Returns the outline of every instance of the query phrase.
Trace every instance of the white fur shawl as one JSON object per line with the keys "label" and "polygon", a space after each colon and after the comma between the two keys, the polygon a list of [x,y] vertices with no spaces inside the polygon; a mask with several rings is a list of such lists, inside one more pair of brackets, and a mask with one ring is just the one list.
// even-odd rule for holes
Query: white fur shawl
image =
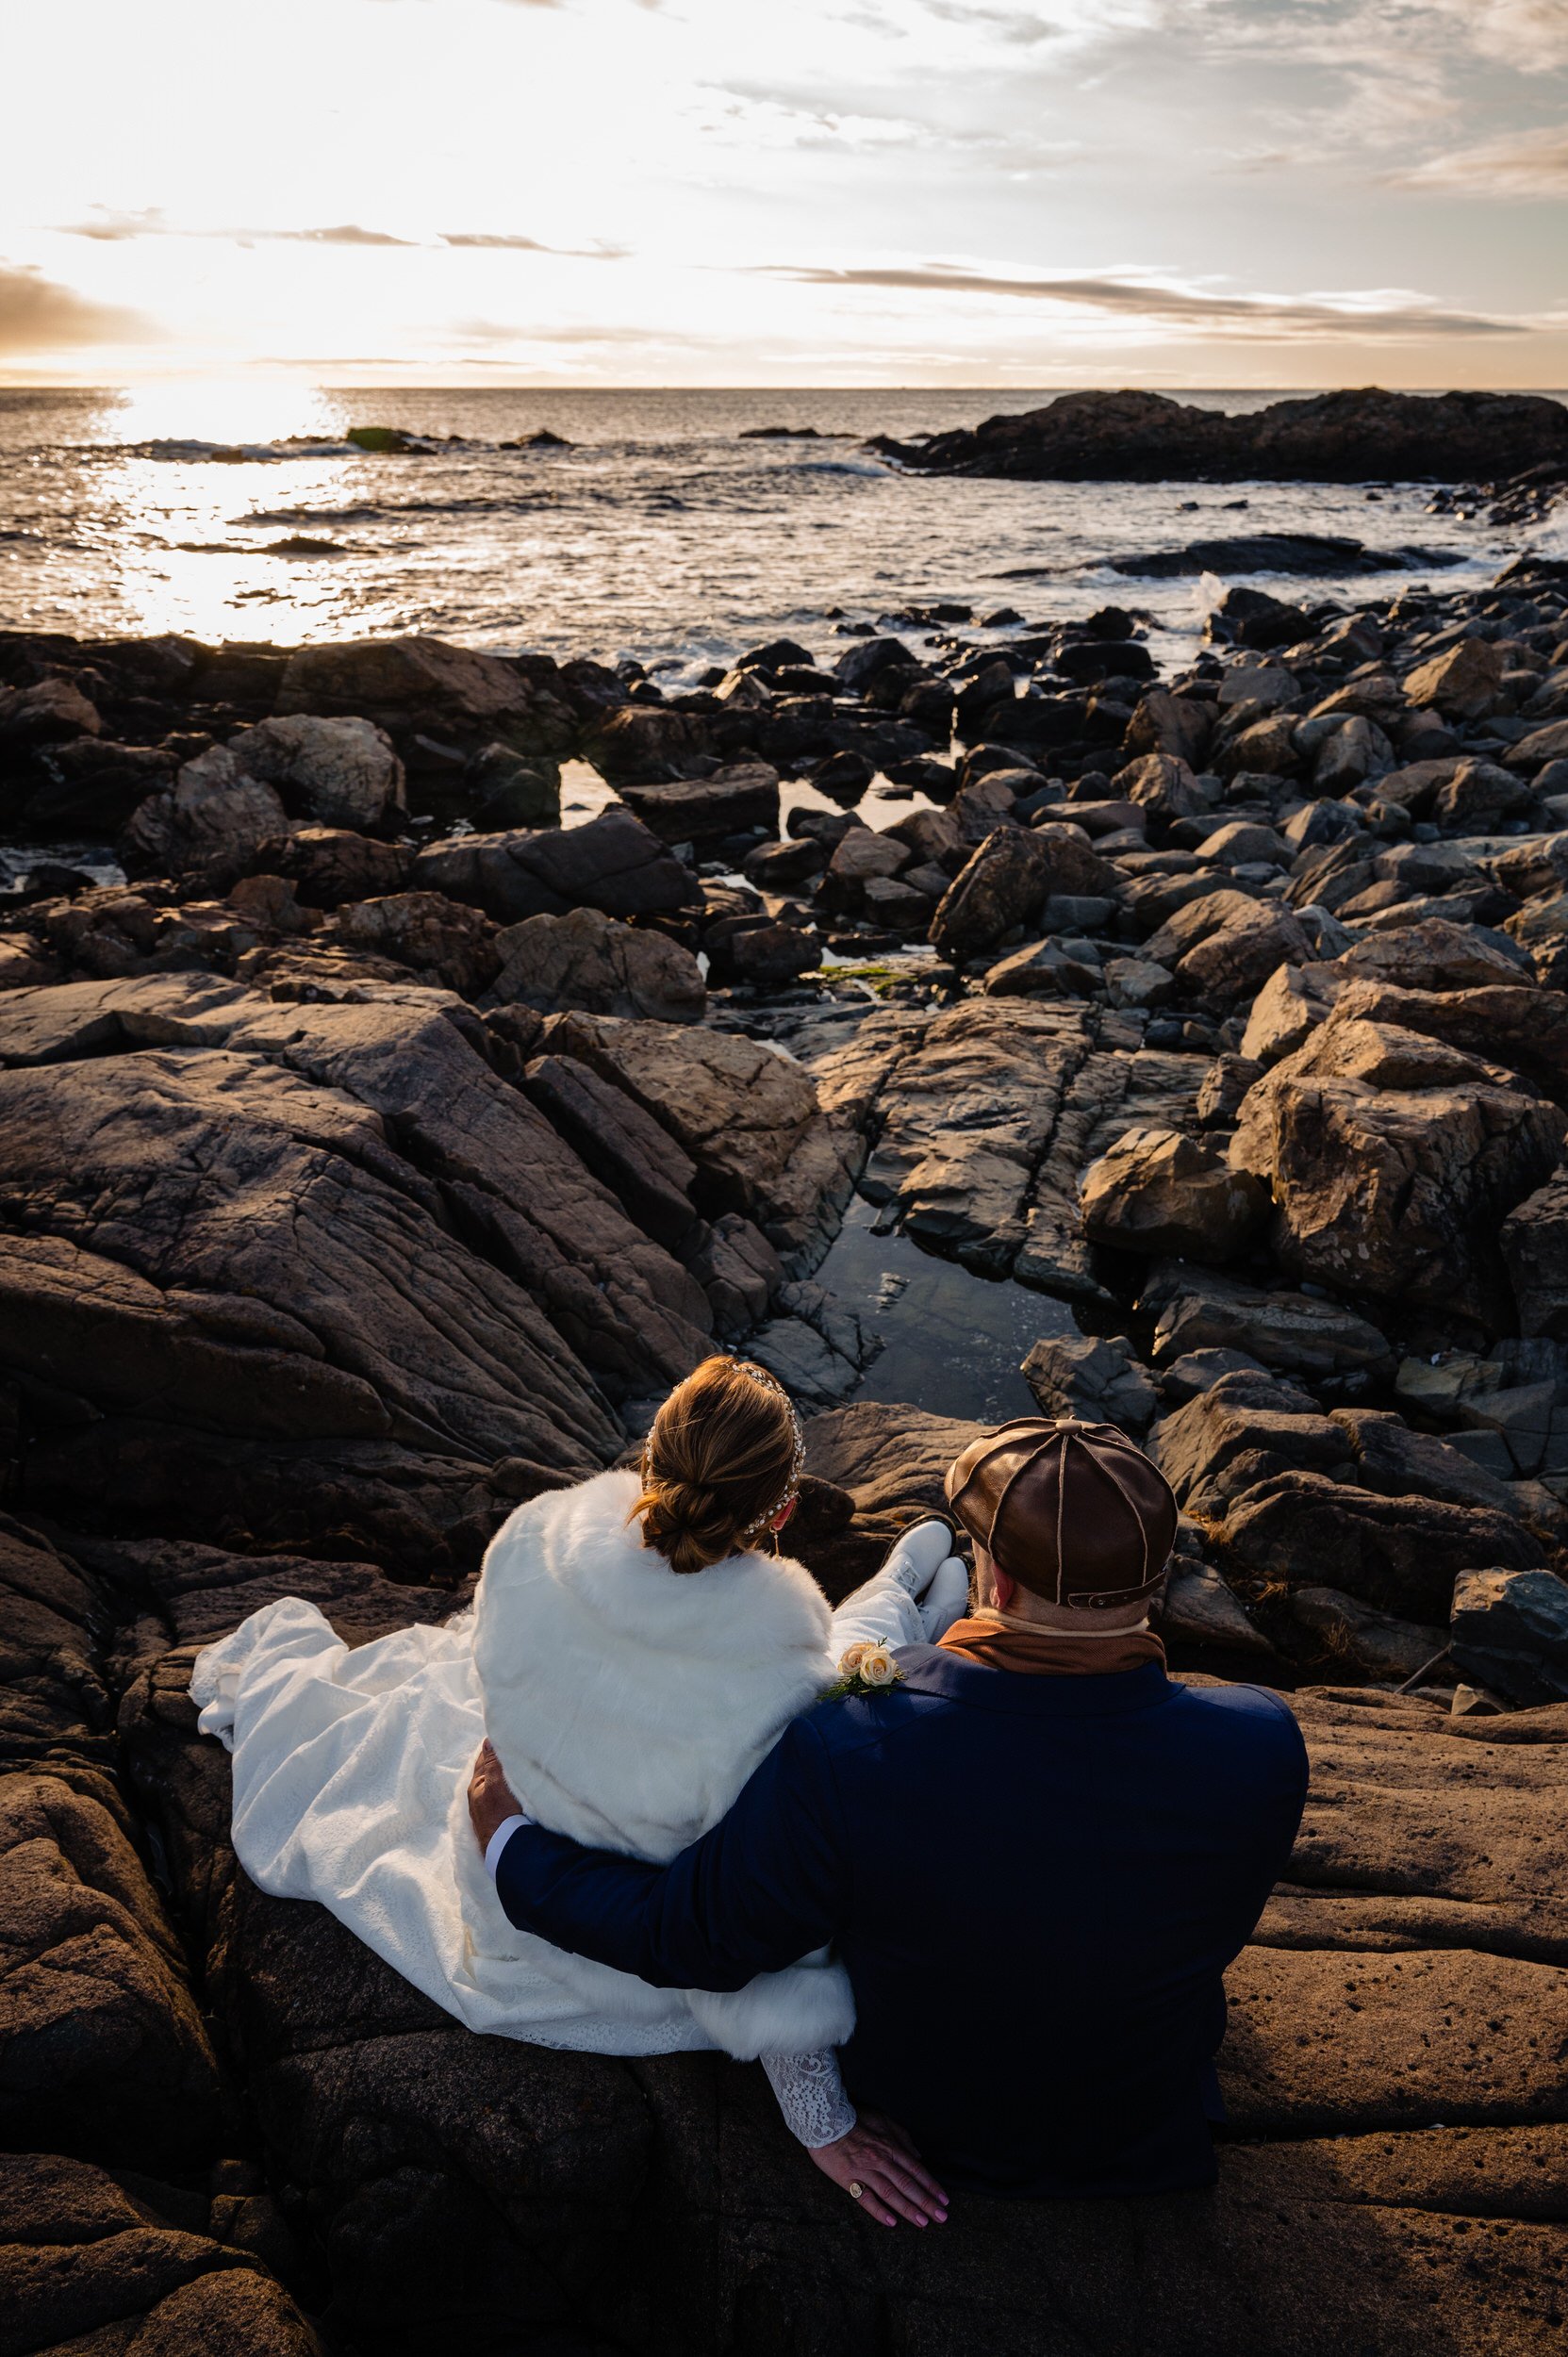
{"label": "white fur shawl", "polygon": [[[529,1502],[510,1517],[488,1548],[474,1607],[473,1652],[488,1734],[520,1803],[542,1822],[589,1844],[664,1862],[718,1821],[789,1722],[833,1681],[830,1608],[812,1577],[797,1561],[747,1552],[693,1575],[677,1574],[628,1520],[640,1486],[631,1471],[612,1471]],[[844,2040],[853,2024],[852,2002],[842,1969],[814,1958],[731,1995],[691,1994],[691,2009],[706,2032],[733,2053],[800,2052]],[[634,2011],[644,1985],[575,1958],[557,1957],[557,1966],[616,1985]]]}

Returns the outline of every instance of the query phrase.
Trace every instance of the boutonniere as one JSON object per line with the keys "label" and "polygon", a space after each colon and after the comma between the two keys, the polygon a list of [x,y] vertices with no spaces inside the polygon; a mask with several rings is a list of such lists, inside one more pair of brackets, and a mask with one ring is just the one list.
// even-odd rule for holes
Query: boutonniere
{"label": "boutonniere", "polygon": [[889,1648],[881,1643],[860,1642],[848,1647],[838,1660],[838,1680],[825,1690],[822,1699],[836,1699],[877,1693],[902,1680],[902,1673],[895,1662]]}

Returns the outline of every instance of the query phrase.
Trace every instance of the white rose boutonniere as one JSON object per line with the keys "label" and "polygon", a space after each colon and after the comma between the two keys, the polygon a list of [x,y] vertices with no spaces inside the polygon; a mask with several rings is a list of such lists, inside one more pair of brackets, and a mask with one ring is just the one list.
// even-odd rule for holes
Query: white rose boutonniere
{"label": "white rose boutonniere", "polygon": [[901,1681],[901,1674],[887,1645],[868,1642],[858,1642],[848,1647],[838,1660],[838,1679],[826,1689],[823,1699],[836,1699],[875,1693]]}

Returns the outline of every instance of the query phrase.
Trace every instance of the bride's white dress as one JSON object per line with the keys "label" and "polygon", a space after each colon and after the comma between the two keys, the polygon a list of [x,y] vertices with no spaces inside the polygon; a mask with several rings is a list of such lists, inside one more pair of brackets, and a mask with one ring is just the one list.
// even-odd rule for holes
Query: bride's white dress
{"label": "bride's white dress", "polygon": [[190,1685],[202,1725],[234,1754],[233,1843],[242,1867],[266,1892],[320,1902],[408,1981],[471,2029],[573,2050],[635,2054],[720,2047],[734,2053],[801,2052],[841,2042],[853,2021],[841,1969],[814,1958],[726,1999],[657,1988],[550,1948],[505,1923],[467,1825],[465,1789],[487,1721],[475,1646],[517,1673],[501,1697],[486,1666],[490,1734],[518,1797],[544,1823],[642,1856],[667,1858],[718,1820],[790,1717],[815,1700],[849,1642],[924,1643],[964,1606],[957,1565],[934,1571],[931,1524],[833,1616],[806,1573],[788,1559],[745,1555],[683,1581],[624,1532],[635,1477],[614,1472],[520,1508],[492,1544],[476,1607],[439,1627],[412,1626],[351,1651],[311,1602],[289,1597],[267,1606],[197,1657]]}

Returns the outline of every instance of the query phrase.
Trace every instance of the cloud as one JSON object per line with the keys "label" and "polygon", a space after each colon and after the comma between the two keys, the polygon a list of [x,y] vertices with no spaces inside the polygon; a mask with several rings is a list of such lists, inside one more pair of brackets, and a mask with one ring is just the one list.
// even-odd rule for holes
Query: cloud
{"label": "cloud", "polygon": [[1393,290],[1300,296],[1236,295],[1135,275],[1015,277],[938,263],[920,266],[860,268],[759,266],[765,273],[817,287],[985,295],[1064,304],[1112,315],[1216,333],[1238,332],[1258,338],[1311,340],[1349,336],[1396,338],[1435,335],[1503,335],[1526,332],[1533,322],[1440,308],[1422,296]]}
{"label": "cloud", "polygon": [[408,247],[416,241],[352,223],[299,230],[254,231],[242,234],[271,239],[352,247]]}
{"label": "cloud", "polygon": [[438,233],[441,245],[454,249],[529,252],[551,255],[607,261],[627,258],[630,248],[600,242],[584,248],[561,248],[520,233]]}
{"label": "cloud", "polygon": [[168,234],[161,208],[151,207],[139,211],[119,211],[101,206],[91,207],[94,218],[79,223],[62,225],[58,233],[103,242],[119,242],[145,237]]}
{"label": "cloud", "polygon": [[1468,195],[1507,198],[1568,196],[1568,124],[1523,130],[1432,158],[1401,173],[1386,175],[1392,184],[1412,189],[1454,190]]}
{"label": "cloud", "polygon": [[150,341],[157,333],[151,323],[133,312],[92,302],[30,269],[0,265],[0,352],[14,353],[71,346]]}

